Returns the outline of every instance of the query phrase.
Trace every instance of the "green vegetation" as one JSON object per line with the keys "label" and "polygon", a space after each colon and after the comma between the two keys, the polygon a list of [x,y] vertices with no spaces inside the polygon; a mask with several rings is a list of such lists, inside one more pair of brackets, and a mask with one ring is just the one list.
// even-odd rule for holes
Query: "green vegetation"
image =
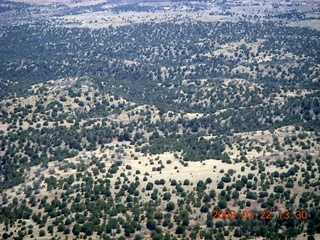
{"label": "green vegetation", "polygon": [[[307,28],[291,27],[278,20],[251,21],[244,16],[242,21],[185,21],[149,22],[97,29],[68,27],[58,24],[60,20],[38,21],[1,26],[0,43],[0,230],[2,239],[44,238],[57,239],[150,239],[207,239],[252,238],[281,239],[302,236],[314,239],[320,236],[320,184],[320,138],[319,31]],[[112,9],[120,13],[132,10],[144,12],[160,9],[147,6],[123,6]],[[289,21],[299,21],[306,18],[305,14],[291,12],[272,16]],[[0,13],[31,6],[9,2],[0,6]],[[220,217],[214,218],[214,210],[218,212],[235,211],[236,219]],[[272,219],[258,219],[264,216],[260,210],[273,212]],[[102,5],[89,6],[88,11],[101,10]],[[249,220],[242,216],[250,211],[256,217]],[[86,11],[83,6],[73,13]],[[232,11],[223,14],[233,17]]]}

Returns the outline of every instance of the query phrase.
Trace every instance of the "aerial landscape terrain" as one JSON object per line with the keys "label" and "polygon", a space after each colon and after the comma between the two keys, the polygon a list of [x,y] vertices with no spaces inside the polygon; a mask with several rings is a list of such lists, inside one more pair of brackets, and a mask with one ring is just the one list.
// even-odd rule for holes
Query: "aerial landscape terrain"
{"label": "aerial landscape terrain", "polygon": [[0,5],[0,239],[89,239],[126,239],[183,240],[206,239],[308,239],[320,239],[320,0],[314,0],[207,0],[65,0],[1,0]]}

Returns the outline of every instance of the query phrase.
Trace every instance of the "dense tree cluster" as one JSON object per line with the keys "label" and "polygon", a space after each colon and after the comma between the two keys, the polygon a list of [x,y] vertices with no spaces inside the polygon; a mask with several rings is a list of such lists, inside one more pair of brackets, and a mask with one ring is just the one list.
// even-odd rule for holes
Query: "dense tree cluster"
{"label": "dense tree cluster", "polygon": [[[0,48],[0,120],[4,127],[0,132],[0,191],[1,195],[0,224],[4,225],[1,237],[21,239],[25,236],[57,238],[57,233],[78,238],[126,238],[143,239],[146,233],[154,239],[212,239],[264,237],[270,239],[291,238],[303,233],[310,235],[320,234],[319,214],[320,160],[316,157],[320,141],[319,42],[319,32],[311,29],[290,27],[274,22],[254,23],[247,21],[227,22],[149,23],[100,29],[68,28],[45,22],[1,27]],[[195,161],[214,159],[230,165],[230,169],[220,169],[221,178],[207,177],[201,180],[165,178],[161,175],[171,163],[176,173]],[[290,211],[290,218],[275,217],[267,221],[242,219],[241,211],[250,209],[260,217],[256,208],[278,212],[280,204]],[[152,165],[152,175],[125,163],[123,159],[137,161],[141,155],[150,159],[142,165]],[[237,219],[213,219],[213,210],[229,211],[230,206],[238,208]],[[239,133],[250,132],[255,135],[254,131],[268,131],[271,140],[263,141],[253,137],[242,138]],[[308,218],[298,220],[293,217],[297,209],[308,209]],[[154,155],[165,153],[173,154],[175,159],[153,159]],[[273,132],[289,126],[294,128],[279,137]],[[89,152],[100,152],[102,157],[93,156],[81,158]],[[241,173],[233,169],[231,164],[241,164]],[[259,153],[263,158],[254,158],[247,153]],[[39,194],[45,190],[49,193],[50,198]],[[7,11],[8,5],[1,5],[0,11]],[[292,193],[297,187],[302,195]],[[11,197],[10,192],[24,198]],[[278,168],[270,173],[267,167]],[[160,175],[159,179],[152,178],[155,173]],[[14,226],[19,230],[14,232],[9,229]],[[199,225],[199,221],[205,224],[205,228]],[[216,166],[210,168],[214,174]],[[30,178],[32,169],[35,176]],[[239,154],[232,154],[235,149]]]}

